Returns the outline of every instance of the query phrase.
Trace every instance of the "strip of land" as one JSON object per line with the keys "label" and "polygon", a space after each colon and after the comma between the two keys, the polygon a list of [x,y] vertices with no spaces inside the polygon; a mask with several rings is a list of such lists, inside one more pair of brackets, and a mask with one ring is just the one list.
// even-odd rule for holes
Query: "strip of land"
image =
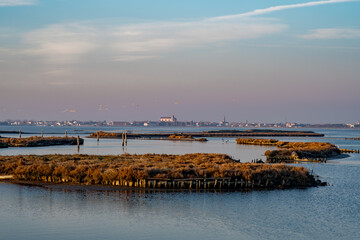
{"label": "strip of land", "polygon": [[61,145],[78,145],[76,144],[82,145],[85,141],[81,138],[77,139],[76,137],[42,137],[32,136],[34,137],[22,138],[1,138],[0,141],[0,147],[37,147],[42,146]]}
{"label": "strip of land", "polygon": [[356,137],[358,138],[345,138],[345,140],[360,140],[360,137]]}
{"label": "strip of land", "polygon": [[[144,133],[139,133],[127,132],[127,138],[130,139],[140,138],[151,139],[156,139],[163,138],[170,139],[171,135],[181,136],[182,135],[187,136],[190,138],[196,138],[219,137],[323,137],[324,134],[317,133],[310,131],[293,131],[271,130],[267,130],[256,129],[252,130],[241,131],[235,130],[228,130],[210,131],[198,132],[176,133],[172,132]],[[123,138],[123,133],[106,132],[101,131],[93,133],[88,137],[93,138]]]}
{"label": "strip of land", "polygon": [[34,182],[38,181],[48,183],[95,185],[112,185],[124,187],[172,189],[264,189],[310,187],[320,185],[321,181],[315,179],[306,168],[277,164],[265,164],[241,163],[223,154],[199,154],[174,155],[158,154],[133,155],[125,154],[116,156],[112,155],[101,156],[95,155],[34,155],[0,156],[0,175],[12,175],[14,180],[20,180]]}
{"label": "strip of land", "polygon": [[337,156],[341,154],[341,150],[334,145],[329,143],[315,142],[290,142],[280,141],[273,139],[251,139],[253,138],[246,139],[242,139],[238,138],[236,140],[238,144],[256,145],[273,146],[277,146],[280,150],[269,150],[264,153],[267,158],[267,162],[274,163],[284,162],[299,161],[326,161],[326,159]]}

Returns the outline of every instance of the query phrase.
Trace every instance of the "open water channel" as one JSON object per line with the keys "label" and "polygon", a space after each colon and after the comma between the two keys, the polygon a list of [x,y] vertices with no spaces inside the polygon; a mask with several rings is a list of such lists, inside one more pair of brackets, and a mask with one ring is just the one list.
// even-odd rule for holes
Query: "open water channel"
{"label": "open water channel", "polygon": [[[55,189],[0,183],[0,239],[131,239],[360,239],[360,154],[349,154],[348,158],[330,160],[322,164],[301,164],[317,174],[322,181],[328,182],[330,186],[304,189],[240,192],[174,192],[106,191]],[[203,152],[225,153],[243,162],[261,158],[265,160],[263,154],[267,148],[261,147],[236,145],[234,139],[209,138],[209,142],[174,142],[161,140],[129,140],[126,148],[121,148],[121,140],[101,139],[99,144],[93,139],[86,139],[84,146],[80,146],[80,153],[89,154],[156,153],[179,154]],[[325,134],[325,138],[304,138],[280,139],[295,141],[324,141],[333,143],[342,148],[360,149],[360,141],[343,139],[347,137],[360,137],[360,130],[344,130],[312,129]],[[0,149],[0,155],[35,154],[70,154],[77,153],[76,145],[32,148],[14,148]],[[43,128],[46,135],[62,135],[66,129],[70,135],[86,136],[100,128],[22,127],[22,131],[38,136]],[[10,127],[0,126],[0,131],[18,131],[20,127]],[[122,128],[103,128],[108,131],[122,131]],[[202,131],[207,129],[187,129],[177,131]],[[129,129],[135,131],[147,131],[150,129]],[[15,137],[17,134],[0,134]],[[164,131],[170,129],[152,129]]]}

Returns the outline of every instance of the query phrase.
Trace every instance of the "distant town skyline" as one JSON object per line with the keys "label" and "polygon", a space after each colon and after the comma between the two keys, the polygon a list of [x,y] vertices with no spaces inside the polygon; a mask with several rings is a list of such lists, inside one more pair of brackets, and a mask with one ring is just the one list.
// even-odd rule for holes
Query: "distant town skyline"
{"label": "distant town skyline", "polygon": [[313,123],[287,122],[250,122],[246,120],[245,122],[237,121],[232,121],[228,122],[225,117],[220,121],[205,121],[183,120],[179,121],[174,115],[170,117],[161,117],[157,120],[145,120],[123,121],[100,121],[88,120],[84,121],[78,120],[66,120],[62,121],[56,120],[36,120],[32,119],[20,120],[12,120],[0,121],[0,126],[56,126],[104,126],[127,127],[220,127],[243,128],[360,128],[360,121],[344,123]]}
{"label": "distant town skyline", "polygon": [[178,120],[211,121],[220,122],[225,114],[227,121],[246,122],[350,123],[360,121],[359,101],[360,77],[360,0],[322,0],[318,1],[290,0],[245,0],[153,1],[137,0],[131,1],[61,0],[0,0],[0,122],[9,119],[62,120],[99,120],[114,121],[157,120],[162,117],[175,115]]}

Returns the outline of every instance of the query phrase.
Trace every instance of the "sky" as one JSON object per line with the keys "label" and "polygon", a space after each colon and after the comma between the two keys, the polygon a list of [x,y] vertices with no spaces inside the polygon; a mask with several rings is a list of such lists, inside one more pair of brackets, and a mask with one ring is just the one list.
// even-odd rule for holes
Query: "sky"
{"label": "sky", "polygon": [[157,120],[162,116],[175,115],[179,121],[221,121],[225,114],[227,121],[246,122],[353,123],[360,120],[360,1],[352,0],[240,0],[134,0],[130,1],[114,0],[0,0],[0,120],[12,119],[43,120],[97,120],[116,121]]}

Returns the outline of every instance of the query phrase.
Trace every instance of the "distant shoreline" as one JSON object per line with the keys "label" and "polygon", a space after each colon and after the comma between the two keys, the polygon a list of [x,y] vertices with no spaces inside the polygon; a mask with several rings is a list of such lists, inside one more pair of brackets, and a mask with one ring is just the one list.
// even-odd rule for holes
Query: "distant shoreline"
{"label": "distant shoreline", "polygon": [[[192,132],[188,132],[180,133],[170,132],[166,133],[162,132],[144,133],[134,133],[132,132],[126,133],[127,139],[155,138],[168,138],[173,135],[179,136],[180,137],[185,135],[189,138],[199,138],[222,137],[324,137],[324,134],[318,133],[311,131],[285,131],[281,130],[259,129],[251,129],[247,130],[218,130],[214,131]],[[99,131],[93,133],[87,137],[94,138],[123,138],[125,133],[113,132],[109,132]]]}

